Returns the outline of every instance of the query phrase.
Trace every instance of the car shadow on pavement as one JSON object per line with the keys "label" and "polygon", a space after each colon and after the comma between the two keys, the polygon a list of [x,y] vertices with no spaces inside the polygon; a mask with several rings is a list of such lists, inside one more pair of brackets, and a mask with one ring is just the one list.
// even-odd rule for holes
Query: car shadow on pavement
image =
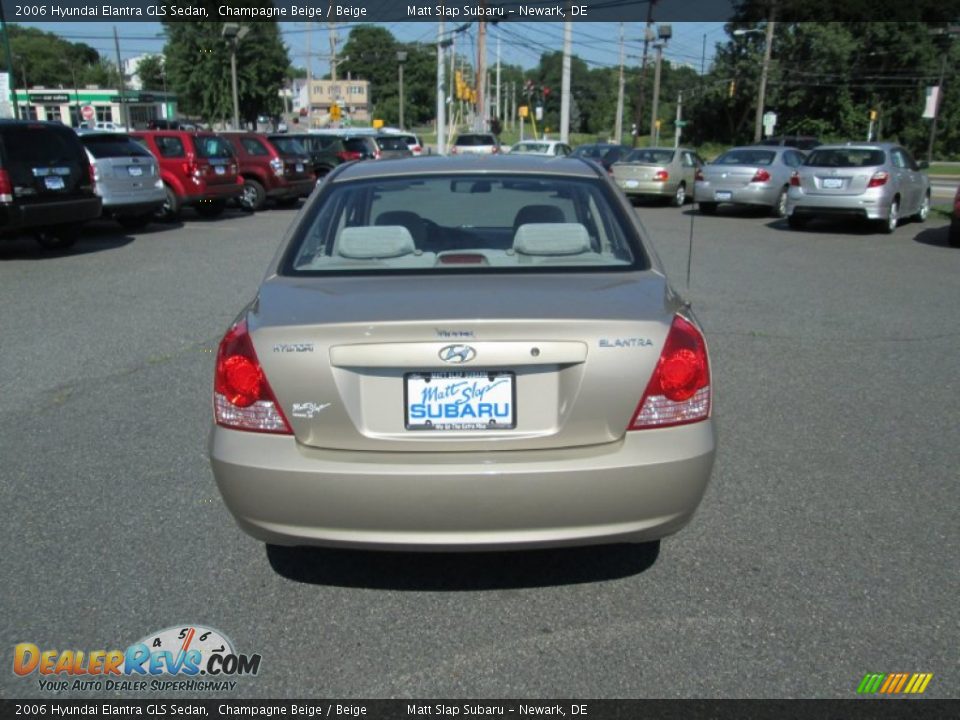
{"label": "car shadow on pavement", "polygon": [[133,242],[135,238],[122,232],[106,233],[90,233],[86,229],[74,245],[68,248],[56,250],[49,250],[40,246],[32,236],[21,236],[14,239],[6,239],[0,240],[0,261],[25,260],[46,260],[52,258],[81,255],[121,248]]}
{"label": "car shadow on pavement", "polygon": [[343,587],[411,591],[469,591],[571,585],[623,578],[644,572],[656,562],[660,548],[659,540],[648,543],[505,552],[443,553],[386,552],[266,545],[267,558],[274,571],[285,578],[302,583]]}
{"label": "car shadow on pavement", "polygon": [[936,247],[941,247],[960,252],[960,248],[954,248],[950,246],[948,239],[950,225],[948,224],[938,227],[933,227],[927,228],[916,234],[913,238],[915,242]]}
{"label": "car shadow on pavement", "polygon": [[836,218],[811,220],[801,228],[791,228],[785,218],[772,219],[766,224],[768,228],[800,236],[804,234],[815,235],[823,235],[840,234],[856,236],[866,236],[875,235],[880,238],[884,236],[876,224],[857,218]]}

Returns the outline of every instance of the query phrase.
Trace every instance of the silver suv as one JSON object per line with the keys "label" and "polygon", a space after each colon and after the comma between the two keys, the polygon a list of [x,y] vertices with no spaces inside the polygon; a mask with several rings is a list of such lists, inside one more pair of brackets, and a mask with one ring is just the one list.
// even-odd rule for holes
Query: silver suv
{"label": "silver suv", "polygon": [[930,186],[928,176],[922,172],[928,163],[918,163],[904,147],[890,143],[848,143],[843,145],[823,145],[813,150],[791,178],[787,204],[788,221],[791,228],[799,228],[815,217],[857,217],[876,222],[884,233],[893,233],[901,219],[909,217],[920,222],[926,221],[930,206]]}

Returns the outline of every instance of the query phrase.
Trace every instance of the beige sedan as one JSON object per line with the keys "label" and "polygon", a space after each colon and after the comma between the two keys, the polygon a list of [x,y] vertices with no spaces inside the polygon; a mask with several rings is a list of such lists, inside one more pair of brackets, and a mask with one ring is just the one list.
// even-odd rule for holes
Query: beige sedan
{"label": "beige sedan", "polygon": [[683,206],[693,188],[697,169],[704,163],[694,150],[687,148],[642,148],[634,151],[623,160],[613,165],[612,170],[614,181],[631,200],[644,197],[666,198],[675,207]]}

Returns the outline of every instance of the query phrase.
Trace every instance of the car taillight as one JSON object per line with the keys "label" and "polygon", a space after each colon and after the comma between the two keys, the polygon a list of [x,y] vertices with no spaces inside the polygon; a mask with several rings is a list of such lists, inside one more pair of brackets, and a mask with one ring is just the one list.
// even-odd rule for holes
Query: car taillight
{"label": "car taillight", "polygon": [[203,173],[201,168],[196,160],[190,160],[181,164],[184,174],[196,181],[200,179]]}
{"label": "car taillight", "polygon": [[285,434],[293,434],[262,370],[255,352],[244,320],[231,327],[220,343],[217,355],[214,388],[214,409],[217,424],[230,428],[249,431]]}
{"label": "car taillight", "polygon": [[702,171],[699,167],[695,173],[695,181],[704,181],[704,176]]}
{"label": "car taillight", "polygon": [[668,171],[664,170],[660,170],[655,173],[653,181],[663,182],[667,181],[669,177]]}
{"label": "car taillight", "polygon": [[381,159],[381,151],[378,149],[374,152],[373,159],[377,160]]}
{"label": "car taillight", "polygon": [[751,180],[751,182],[765,182],[770,180],[770,176],[769,172],[763,169],[758,169],[755,174]]}
{"label": "car taillight", "polygon": [[456,146],[452,146],[454,147],[451,147],[450,152],[451,155],[455,155],[458,154],[458,150],[457,150]]}
{"label": "car taillight", "polygon": [[416,154],[421,153],[423,148],[419,145],[415,145],[411,147],[411,151]]}
{"label": "car taillight", "polygon": [[278,157],[275,157],[270,160],[269,164],[275,176],[279,177],[283,176],[284,172],[284,163],[282,159]]}
{"label": "car taillight", "polygon": [[800,187],[801,184],[798,172],[794,171],[790,177],[789,184],[794,187]]}
{"label": "car taillight", "polygon": [[868,188],[878,187],[883,186],[887,182],[889,178],[889,174],[883,171],[879,171],[874,173],[868,183]]}
{"label": "car taillight", "polygon": [[707,419],[710,413],[711,397],[709,363],[705,341],[701,333],[691,322],[678,315],[674,319],[655,369],[628,429],[637,430],[666,427],[692,423]]}
{"label": "car taillight", "polygon": [[341,160],[345,162],[348,161],[359,160],[361,157],[361,153],[354,151],[341,151],[336,153],[336,156]]}
{"label": "car taillight", "polygon": [[88,170],[89,184],[95,186],[100,178],[95,164],[91,163],[88,166]]}
{"label": "car taillight", "polygon": [[0,168],[0,203],[13,203],[13,186],[8,171]]}
{"label": "car taillight", "polygon": [[500,152],[500,148],[495,146],[494,146],[492,150],[492,154],[499,154]]}

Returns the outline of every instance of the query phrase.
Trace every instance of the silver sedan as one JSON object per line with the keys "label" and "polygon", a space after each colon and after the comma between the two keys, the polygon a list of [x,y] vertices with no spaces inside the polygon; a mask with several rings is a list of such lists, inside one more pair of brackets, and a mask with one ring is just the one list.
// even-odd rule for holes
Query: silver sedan
{"label": "silver sedan", "polygon": [[214,475],[227,506],[245,531],[269,543],[431,550],[532,547],[652,541],[676,531],[691,519],[706,489],[715,454],[711,377],[706,341],[688,306],[668,282],[635,212],[599,165],[581,159],[498,156],[441,157],[344,164],[329,174],[292,225],[253,302],[243,309],[220,343],[216,364],[210,453]]}
{"label": "silver sedan", "polygon": [[687,148],[643,148],[634,151],[623,160],[616,163],[611,167],[615,182],[629,198],[655,197],[667,200],[675,207],[682,207],[694,185],[696,172],[704,164],[694,150]]}
{"label": "silver sedan", "polygon": [[810,220],[817,217],[856,217],[875,222],[884,233],[893,233],[901,219],[909,217],[920,222],[926,221],[930,207],[930,182],[923,170],[927,163],[918,163],[904,147],[888,143],[849,143],[844,145],[820,146],[811,153],[792,178],[788,201],[788,223],[793,228],[801,228]]}
{"label": "silver sedan", "polygon": [[794,171],[804,161],[804,153],[794,148],[786,147],[749,146],[731,149],[703,167],[697,175],[694,198],[703,214],[714,214],[720,204],[729,204],[767,207],[775,217],[785,217],[787,212],[787,197],[790,179]]}

